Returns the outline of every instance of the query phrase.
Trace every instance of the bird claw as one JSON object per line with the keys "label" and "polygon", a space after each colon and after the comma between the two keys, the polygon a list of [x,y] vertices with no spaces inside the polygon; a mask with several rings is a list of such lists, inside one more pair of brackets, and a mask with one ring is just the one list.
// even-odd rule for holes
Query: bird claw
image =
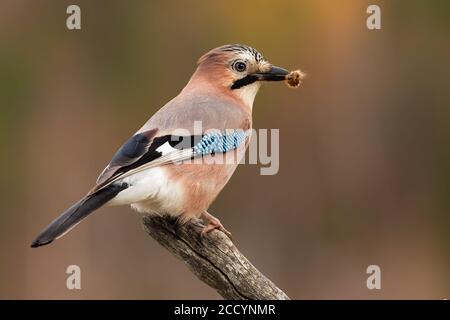
{"label": "bird claw", "polygon": [[232,239],[232,234],[221,224],[220,220],[210,214],[206,212],[203,216],[207,222],[207,224],[203,229],[201,232],[201,236],[205,236],[210,232],[216,229],[222,231],[231,241]]}

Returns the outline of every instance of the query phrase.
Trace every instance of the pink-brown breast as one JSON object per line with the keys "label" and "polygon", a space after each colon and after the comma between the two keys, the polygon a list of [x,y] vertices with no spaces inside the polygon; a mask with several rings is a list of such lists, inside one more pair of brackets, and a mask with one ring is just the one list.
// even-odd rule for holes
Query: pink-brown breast
{"label": "pink-brown breast", "polygon": [[[169,180],[176,181],[181,184],[183,192],[183,214],[186,218],[191,217],[199,217],[202,212],[208,209],[211,204],[226,184],[234,172],[248,145],[248,138],[246,143],[237,149],[223,154],[218,154],[214,156],[209,155],[195,160],[197,162],[191,163],[175,164],[167,166],[168,176]],[[222,161],[214,163],[213,159]]]}

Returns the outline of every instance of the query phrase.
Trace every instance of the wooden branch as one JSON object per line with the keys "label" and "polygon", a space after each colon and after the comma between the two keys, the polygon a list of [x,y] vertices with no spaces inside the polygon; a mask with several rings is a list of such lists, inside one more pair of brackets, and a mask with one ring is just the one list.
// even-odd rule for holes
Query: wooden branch
{"label": "wooden branch", "polygon": [[143,217],[143,223],[147,232],[164,247],[185,263],[192,272],[201,280],[216,290],[225,299],[282,300],[290,298],[254,267],[225,234],[217,230],[212,231],[207,236],[202,236],[200,231],[203,226],[199,222],[179,224],[175,218],[168,216],[159,216],[153,215]]}

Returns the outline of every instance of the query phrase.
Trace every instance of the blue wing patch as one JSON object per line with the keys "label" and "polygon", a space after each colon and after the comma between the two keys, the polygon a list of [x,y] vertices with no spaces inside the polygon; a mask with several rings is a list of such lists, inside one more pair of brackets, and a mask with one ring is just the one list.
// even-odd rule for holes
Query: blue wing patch
{"label": "blue wing patch", "polygon": [[203,135],[187,136],[174,136],[170,135],[155,137],[156,129],[134,135],[121,147],[113,157],[110,163],[99,176],[96,187],[93,190],[93,192],[100,189],[113,179],[130,171],[153,161],[163,156],[163,152],[158,150],[159,147],[168,143],[171,148],[179,150],[192,149],[192,156],[201,156],[218,153],[223,153],[238,148],[245,140],[250,133],[239,129],[233,130],[217,131]]}
{"label": "blue wing patch", "polygon": [[193,148],[194,155],[198,156],[216,153],[224,153],[231,150],[235,149],[244,142],[247,135],[246,131],[238,130],[222,132],[215,132],[204,135],[202,138]]}

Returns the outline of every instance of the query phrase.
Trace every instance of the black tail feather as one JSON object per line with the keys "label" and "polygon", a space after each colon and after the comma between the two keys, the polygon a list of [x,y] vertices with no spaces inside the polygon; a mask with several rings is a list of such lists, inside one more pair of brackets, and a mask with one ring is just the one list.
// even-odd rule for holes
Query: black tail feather
{"label": "black tail feather", "polygon": [[73,205],[65,211],[44,229],[32,243],[31,246],[33,248],[45,245],[50,243],[57,238],[61,236],[72,228],[84,218],[113,198],[120,192],[129,186],[125,183],[118,185],[111,185],[85,197]]}

